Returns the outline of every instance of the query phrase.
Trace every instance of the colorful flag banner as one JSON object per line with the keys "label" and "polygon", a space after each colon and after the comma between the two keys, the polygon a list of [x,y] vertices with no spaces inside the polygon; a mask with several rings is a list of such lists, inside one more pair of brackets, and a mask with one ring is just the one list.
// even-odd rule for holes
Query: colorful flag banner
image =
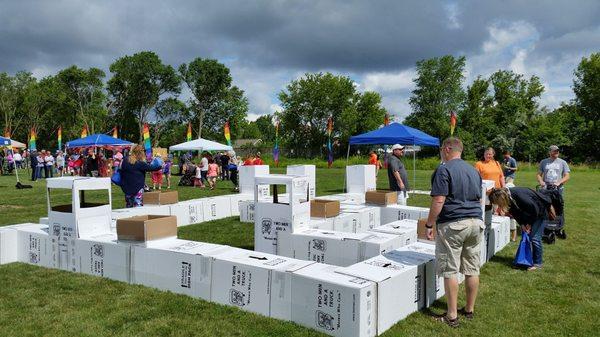
{"label": "colorful flag banner", "polygon": [[146,153],[146,157],[148,161],[152,161],[152,149],[151,144],[149,127],[147,123],[145,123],[143,127],[143,134],[144,146]]}
{"label": "colorful flag banner", "polygon": [[35,151],[36,149],[36,133],[33,127],[30,132],[29,146],[29,150],[31,151]]}
{"label": "colorful flag banner", "polygon": [[230,130],[229,121],[226,121],[224,128],[224,135],[227,142],[227,145],[231,146],[231,137]]}
{"label": "colorful flag banner", "polygon": [[328,155],[328,165],[329,169],[332,166],[333,162],[333,154],[331,136],[333,129],[333,122],[332,117],[329,117],[328,121],[327,130],[328,139],[327,143]]}
{"label": "colorful flag banner", "polygon": [[118,129],[116,125],[113,129],[112,137],[114,138],[118,138]]}
{"label": "colorful flag banner", "polygon": [[450,111],[450,132],[452,136],[453,134],[456,126],[457,118],[456,114],[453,110],[451,113]]}
{"label": "colorful flag banner", "polygon": [[81,133],[81,138],[84,138],[88,136],[88,130],[87,125],[84,125]]}
{"label": "colorful flag banner", "polygon": [[191,141],[192,139],[192,126],[190,121],[188,124],[186,139],[186,141]]}
{"label": "colorful flag banner", "polygon": [[390,121],[390,117],[388,113],[386,113],[384,119],[384,125],[387,126],[389,125]]}
{"label": "colorful flag banner", "polygon": [[275,163],[276,167],[278,167],[279,161],[279,152],[278,139],[279,121],[277,121],[275,125],[275,141],[273,151],[273,159]]}
{"label": "colorful flag banner", "polygon": [[61,150],[62,148],[62,128],[60,125],[59,128],[57,132],[58,144],[58,150]]}

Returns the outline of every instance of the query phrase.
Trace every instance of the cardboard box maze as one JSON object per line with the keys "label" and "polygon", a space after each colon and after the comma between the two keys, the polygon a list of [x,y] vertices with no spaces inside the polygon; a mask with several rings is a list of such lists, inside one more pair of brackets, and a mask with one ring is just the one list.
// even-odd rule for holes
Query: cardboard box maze
{"label": "cardboard box maze", "polygon": [[[416,218],[423,216],[423,209],[397,206],[369,207],[351,194],[341,196],[340,213],[336,218],[310,219],[310,183],[306,176],[254,175],[253,182],[256,186],[253,197],[246,194],[202,199],[161,206],[150,206],[131,211],[111,212],[110,183],[108,179],[71,177],[48,179],[48,224],[24,224],[0,228],[0,263],[24,262],[45,267],[58,268],[179,293],[294,322],[334,336],[374,336],[382,333],[411,313],[428,306],[443,295],[443,281],[435,274],[435,246],[416,241],[417,231]],[[234,214],[232,208],[251,201],[254,206],[254,219],[257,242],[255,251],[208,243],[176,239],[176,225],[207,221],[206,213],[212,213],[208,218]],[[490,245],[482,242],[482,254],[493,254],[507,244],[510,222],[508,218],[494,217]],[[54,200],[53,189],[71,189],[71,203],[62,205]],[[129,223],[128,241],[121,241],[110,225],[120,221],[120,226]],[[285,195],[275,188],[267,199],[263,192],[272,185],[285,187]],[[152,227],[155,220],[169,222],[168,227]],[[175,220],[181,214],[188,218],[183,221]],[[346,232],[331,230],[345,227]],[[316,229],[311,227],[325,226],[329,229]],[[99,194],[104,202],[96,202]]]}

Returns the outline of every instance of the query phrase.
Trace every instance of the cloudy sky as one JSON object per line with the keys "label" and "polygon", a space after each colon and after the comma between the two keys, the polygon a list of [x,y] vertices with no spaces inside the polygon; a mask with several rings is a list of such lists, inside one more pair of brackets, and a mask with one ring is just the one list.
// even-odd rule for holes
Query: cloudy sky
{"label": "cloudy sky", "polygon": [[410,112],[408,98],[413,87],[415,61],[447,54],[467,56],[466,83],[478,75],[486,76],[499,69],[509,69],[523,74],[539,76],[547,88],[541,103],[551,108],[574,97],[571,88],[574,69],[582,57],[600,51],[600,1],[509,1],[349,1],[243,1],[149,1],[58,1],[0,0],[0,72],[32,71],[38,77],[49,75],[73,64],[83,67],[99,67],[108,72],[108,67],[117,57],[151,49],[174,68],[197,57],[216,58],[230,67],[235,83],[245,91],[250,102],[249,119],[279,109],[277,94],[288,83],[306,72],[327,71],[352,77],[360,90],[375,90],[382,94],[385,108],[400,121]]}

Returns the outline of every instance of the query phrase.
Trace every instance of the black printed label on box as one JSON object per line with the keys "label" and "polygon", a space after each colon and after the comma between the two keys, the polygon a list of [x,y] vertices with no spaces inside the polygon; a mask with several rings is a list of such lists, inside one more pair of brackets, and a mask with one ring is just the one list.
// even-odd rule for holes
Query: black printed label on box
{"label": "black printed label on box", "polygon": [[180,283],[181,287],[186,288],[191,288],[192,280],[191,281],[192,273],[192,264],[185,261],[181,263],[181,268]]}

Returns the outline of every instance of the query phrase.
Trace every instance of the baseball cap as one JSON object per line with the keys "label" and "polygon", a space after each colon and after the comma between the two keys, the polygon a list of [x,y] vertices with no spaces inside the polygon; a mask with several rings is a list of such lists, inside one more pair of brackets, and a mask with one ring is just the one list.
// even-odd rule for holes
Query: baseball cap
{"label": "baseball cap", "polygon": [[393,150],[391,151],[397,150],[395,149],[399,149],[403,150],[404,148],[405,147],[399,144],[394,144],[391,149]]}
{"label": "baseball cap", "polygon": [[551,145],[549,148],[549,151],[559,151],[559,147],[555,145]]}

